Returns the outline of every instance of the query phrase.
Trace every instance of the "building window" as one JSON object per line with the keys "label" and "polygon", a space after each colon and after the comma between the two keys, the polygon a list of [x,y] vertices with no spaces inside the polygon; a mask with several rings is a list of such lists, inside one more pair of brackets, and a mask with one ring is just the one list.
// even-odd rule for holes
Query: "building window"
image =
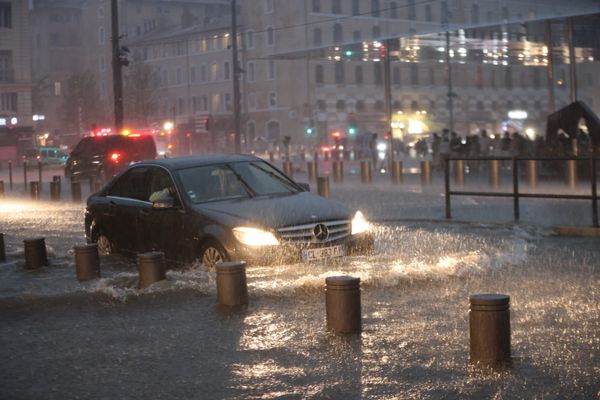
{"label": "building window", "polygon": [[269,14],[273,12],[273,0],[264,0],[264,10],[265,14]]}
{"label": "building window", "polygon": [[12,28],[12,4],[9,2],[0,2],[0,28],[8,28],[8,29]]}
{"label": "building window", "polygon": [[364,81],[363,76],[363,70],[362,66],[356,66],[355,69],[355,83],[358,84],[363,84]]}
{"label": "building window", "polygon": [[247,134],[248,140],[251,144],[254,140],[256,135],[255,122],[253,121],[249,121],[247,124]]}
{"label": "building window", "polygon": [[474,24],[479,24],[479,5],[477,4],[473,4],[471,7],[471,22]]}
{"label": "building window", "polygon": [[389,9],[390,18],[394,19],[398,18],[398,12],[397,14],[398,8],[397,3],[393,1],[394,2],[390,2]]}
{"label": "building window", "polygon": [[377,100],[375,103],[375,111],[383,111],[384,109],[384,102],[381,100]]}
{"label": "building window", "polygon": [[318,46],[322,45],[322,32],[320,28],[315,28],[313,31],[313,44],[316,46]]}
{"label": "building window", "polygon": [[317,109],[321,112],[325,112],[327,108],[326,103],[324,100],[317,100]]}
{"label": "building window", "polygon": [[255,80],[255,66],[254,62],[251,61],[247,63],[247,76],[248,82],[254,82]]}
{"label": "building window", "polygon": [[477,111],[484,111],[484,103],[481,101],[477,101]]}
{"label": "building window", "polygon": [[266,45],[269,46],[273,46],[274,44],[274,32],[272,27],[268,27],[266,31]]}
{"label": "building window", "polygon": [[411,110],[414,112],[419,111],[419,105],[417,101],[413,100],[412,102],[411,100]]}
{"label": "building window", "polygon": [[178,98],[177,101],[177,113],[180,115],[184,114],[186,112],[185,108],[185,100],[182,98]]}
{"label": "building window", "polygon": [[374,26],[372,29],[373,40],[374,39],[376,39],[380,37],[381,35],[381,28],[378,26]]}
{"label": "building window", "polygon": [[268,106],[271,108],[273,108],[277,106],[277,94],[274,92],[269,92],[268,101]]}
{"label": "building window", "polygon": [[317,13],[318,13],[321,11],[320,0],[312,0],[312,12]]}
{"label": "building window", "polygon": [[211,66],[211,80],[214,81],[218,79],[218,64],[214,63]]}
{"label": "building window", "polygon": [[335,83],[338,84],[343,84],[345,81],[345,70],[343,62],[336,62],[335,65]]}
{"label": "building window", "polygon": [[332,0],[332,13],[335,14],[341,14],[342,12],[341,0]]}
{"label": "building window", "polygon": [[100,72],[104,72],[106,69],[106,63],[105,54],[104,56],[103,54],[99,56],[99,70]]}
{"label": "building window", "polygon": [[394,67],[393,70],[392,74],[392,78],[393,84],[398,85],[402,84],[401,83],[401,79],[400,68],[398,67]]}
{"label": "building window", "polygon": [[433,18],[432,16],[432,12],[431,5],[427,4],[426,6],[425,4],[425,20],[428,22],[432,22]]}
{"label": "building window", "polygon": [[356,16],[360,14],[360,0],[352,0],[352,15]]}
{"label": "building window", "polygon": [[208,97],[205,95],[201,97],[201,111],[208,111]]}
{"label": "building window", "polygon": [[278,121],[271,121],[267,123],[267,139],[273,141],[279,141],[280,137],[280,125]]}
{"label": "building window", "polygon": [[419,84],[419,73],[418,66],[415,64],[411,64],[410,67],[410,79],[411,85],[413,85],[415,86]]}
{"label": "building window", "polygon": [[408,3],[408,19],[411,20],[415,20],[416,18],[416,9],[415,0],[409,0]]}
{"label": "building window", "polygon": [[502,7],[502,19],[506,21],[507,20],[509,19],[509,11],[507,7]]}
{"label": "building window", "polygon": [[324,83],[324,69],[322,65],[316,65],[315,68],[315,83],[320,84]]}
{"label": "building window", "polygon": [[225,60],[223,69],[224,73],[224,78],[225,80],[229,80],[230,78],[230,64],[227,60],[226,62]]}
{"label": "building window", "polygon": [[343,36],[342,25],[338,23],[336,23],[335,25],[334,23],[333,34],[333,39],[334,43],[342,43],[343,41]]}
{"label": "building window", "polygon": [[402,111],[402,106],[400,101],[396,100],[394,100],[392,106],[392,110],[397,112],[398,111]]}
{"label": "building window", "polygon": [[224,101],[225,103],[225,110],[227,111],[231,111],[232,109],[232,97],[230,93],[225,93]]}
{"label": "building window", "polygon": [[371,16],[376,17],[380,17],[380,4],[379,0],[371,0]]}
{"label": "building window", "polygon": [[247,49],[253,49],[254,47],[254,31],[250,30],[249,29],[246,33],[246,45]]}
{"label": "building window", "polygon": [[253,93],[249,93],[247,96],[247,105],[250,110],[252,110],[256,109],[256,95]]}
{"label": "building window", "polygon": [[98,18],[104,18],[104,8],[103,6],[99,6],[98,9]]}
{"label": "building window", "polygon": [[267,79],[270,80],[274,80],[276,77],[276,68],[275,61],[273,60],[269,60],[267,66]]}
{"label": "building window", "polygon": [[374,81],[376,85],[382,85],[383,83],[383,79],[382,68],[381,63],[375,63],[373,64],[374,72]]}
{"label": "building window", "polygon": [[356,111],[359,112],[363,112],[367,109],[366,108],[365,104],[363,100],[358,100],[356,103]]}
{"label": "building window", "polygon": [[17,111],[17,93],[0,93],[0,111],[18,112]]}
{"label": "building window", "polygon": [[207,67],[204,63],[200,68],[200,81],[203,82],[207,81]]}
{"label": "building window", "polygon": [[181,68],[177,68],[176,73],[176,80],[177,84],[182,84],[183,82],[182,72]]}
{"label": "building window", "polygon": [[105,44],[105,30],[102,26],[98,28],[98,44],[103,45]]}
{"label": "building window", "polygon": [[13,66],[12,51],[6,50],[2,50],[0,53],[0,82],[10,82],[14,81],[14,73]]}
{"label": "building window", "polygon": [[191,66],[190,69],[190,81],[193,83],[197,82],[196,81],[196,68],[195,66]]}
{"label": "building window", "polygon": [[339,111],[345,111],[346,109],[346,102],[343,100],[338,100],[336,103],[336,109]]}
{"label": "building window", "polygon": [[506,67],[505,74],[505,87],[508,89],[512,89],[513,85],[512,72],[510,67]]}

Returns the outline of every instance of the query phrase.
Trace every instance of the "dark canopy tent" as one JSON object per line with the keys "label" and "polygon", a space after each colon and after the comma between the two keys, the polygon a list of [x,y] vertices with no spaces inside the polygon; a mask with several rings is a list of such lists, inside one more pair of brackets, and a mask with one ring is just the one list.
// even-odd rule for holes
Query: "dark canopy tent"
{"label": "dark canopy tent", "polygon": [[559,129],[565,132],[570,139],[576,139],[578,134],[578,125],[581,118],[585,121],[593,147],[595,153],[598,153],[600,148],[600,119],[583,101],[575,101],[567,106],[549,115],[547,119],[546,134],[546,143],[555,143],[558,141]]}

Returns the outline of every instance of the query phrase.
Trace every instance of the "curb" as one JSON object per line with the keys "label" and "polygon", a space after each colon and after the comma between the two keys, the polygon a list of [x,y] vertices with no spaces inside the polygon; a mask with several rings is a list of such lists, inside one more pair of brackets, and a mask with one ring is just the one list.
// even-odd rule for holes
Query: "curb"
{"label": "curb", "polygon": [[588,237],[600,237],[600,228],[588,227],[555,227],[556,233],[560,236],[567,236]]}

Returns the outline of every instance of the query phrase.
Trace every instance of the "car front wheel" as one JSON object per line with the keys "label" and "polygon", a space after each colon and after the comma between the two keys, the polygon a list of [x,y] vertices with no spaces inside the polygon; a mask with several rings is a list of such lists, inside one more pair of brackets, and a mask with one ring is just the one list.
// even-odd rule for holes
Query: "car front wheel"
{"label": "car front wheel", "polygon": [[203,266],[208,269],[211,270],[219,263],[228,261],[229,259],[226,252],[223,248],[218,242],[214,241],[209,241],[202,246],[199,259]]}

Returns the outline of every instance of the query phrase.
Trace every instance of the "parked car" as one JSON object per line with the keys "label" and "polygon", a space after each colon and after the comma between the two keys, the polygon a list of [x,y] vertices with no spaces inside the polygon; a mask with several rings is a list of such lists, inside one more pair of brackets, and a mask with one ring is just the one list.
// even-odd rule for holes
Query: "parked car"
{"label": "parked car", "polygon": [[74,148],[67,159],[65,169],[65,177],[72,178],[95,176],[102,181],[106,181],[134,162],[156,158],[156,147],[153,137],[149,135],[132,136],[116,135],[107,135],[105,136],[93,136],[83,138]]}
{"label": "parked car", "polygon": [[58,147],[35,147],[35,148],[26,149],[23,159],[29,163],[35,163],[40,162],[44,165],[65,165],[67,160],[68,156],[65,152]]}
{"label": "parked car", "polygon": [[310,261],[369,252],[373,247],[373,237],[368,231],[369,225],[361,211],[352,212],[342,204],[310,193],[306,189],[306,185],[296,183],[270,164],[254,156],[236,155],[212,155],[153,160],[134,164],[99,191],[88,198],[85,216],[85,232],[88,242],[97,243],[101,254],[116,252],[128,254],[152,251],[163,251],[167,260],[184,263],[200,260],[207,268],[225,260],[242,260],[251,263]]}

